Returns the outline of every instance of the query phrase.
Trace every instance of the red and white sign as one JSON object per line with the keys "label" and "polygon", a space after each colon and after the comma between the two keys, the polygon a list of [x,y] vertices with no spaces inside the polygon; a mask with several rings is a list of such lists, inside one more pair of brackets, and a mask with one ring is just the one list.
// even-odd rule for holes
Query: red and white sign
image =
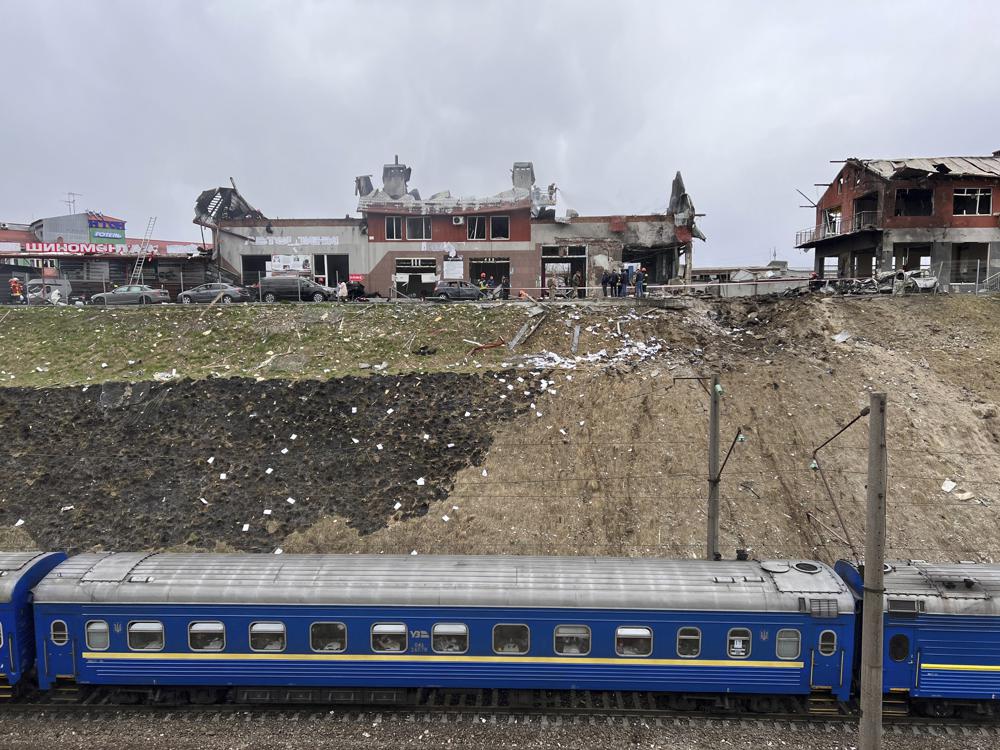
{"label": "red and white sign", "polygon": [[151,244],[147,245],[144,252],[140,244],[125,245],[121,244],[82,243],[24,243],[24,252],[34,254],[100,255],[119,256],[137,256],[143,254],[156,255],[160,254],[160,246]]}
{"label": "red and white sign", "polygon": [[359,274],[353,273],[349,275],[349,281],[354,282],[363,282],[365,279],[365,274]]}

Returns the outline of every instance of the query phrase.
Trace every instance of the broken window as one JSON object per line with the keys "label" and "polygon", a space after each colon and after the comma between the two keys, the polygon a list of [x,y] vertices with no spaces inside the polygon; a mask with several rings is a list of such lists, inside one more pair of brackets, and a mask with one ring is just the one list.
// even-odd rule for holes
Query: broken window
{"label": "broken window", "polygon": [[396,216],[387,216],[385,219],[385,234],[387,240],[399,240],[403,239],[402,228],[402,217]]}
{"label": "broken window", "polygon": [[487,235],[486,230],[486,217],[482,216],[471,216],[467,218],[467,236],[468,240],[485,240]]}
{"label": "broken window", "polygon": [[492,216],[490,219],[490,236],[492,240],[506,240],[510,239],[510,218],[507,216]]}
{"label": "broken window", "polygon": [[953,215],[989,215],[991,211],[991,188],[954,188]]}
{"label": "broken window", "polygon": [[919,188],[896,189],[895,208],[894,216],[931,216],[933,211],[933,191],[929,189]]}
{"label": "broken window", "polygon": [[824,217],[823,236],[834,236],[841,234],[842,211],[839,207],[824,210]]}
{"label": "broken window", "polygon": [[408,217],[406,220],[406,227],[407,239],[412,240],[431,240],[431,221],[430,217]]}

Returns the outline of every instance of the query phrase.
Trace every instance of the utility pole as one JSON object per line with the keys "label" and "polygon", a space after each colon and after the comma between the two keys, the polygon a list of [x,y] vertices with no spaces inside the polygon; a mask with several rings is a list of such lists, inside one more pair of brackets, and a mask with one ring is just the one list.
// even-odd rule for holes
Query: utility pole
{"label": "utility pole", "polygon": [[719,520],[719,489],[721,479],[719,465],[720,400],[721,394],[721,387],[718,374],[712,376],[710,391],[708,466],[707,544],[706,555],[707,560],[715,560],[718,554]]}
{"label": "utility pole", "polygon": [[865,544],[863,612],[861,656],[861,715],[859,731],[859,750],[882,750],[883,650],[883,612],[886,505],[887,461],[885,430],[886,394],[872,392],[870,402],[867,508]]}

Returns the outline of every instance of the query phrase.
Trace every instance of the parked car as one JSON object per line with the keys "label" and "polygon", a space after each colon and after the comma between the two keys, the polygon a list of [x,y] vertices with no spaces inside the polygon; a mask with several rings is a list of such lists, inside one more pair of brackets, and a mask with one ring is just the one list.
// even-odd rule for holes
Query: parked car
{"label": "parked car", "polygon": [[451,301],[458,300],[476,300],[480,298],[481,294],[479,287],[472,284],[466,281],[450,281],[441,280],[435,286],[433,292],[433,296],[439,299]]}
{"label": "parked car", "polygon": [[283,300],[292,301],[309,301],[320,302],[335,299],[335,292],[332,288],[322,286],[309,279],[292,276],[264,277],[260,282],[252,287],[254,297],[264,302],[271,303]]}
{"label": "parked car", "polygon": [[181,292],[177,297],[177,302],[182,304],[201,303],[209,303],[217,299],[219,303],[248,302],[256,297],[251,292],[245,288],[225,283],[208,283]]}
{"label": "parked car", "polygon": [[164,289],[158,289],[145,285],[128,285],[115,288],[114,290],[93,295],[90,299],[91,304],[106,305],[152,304],[157,303],[170,302],[169,293]]}

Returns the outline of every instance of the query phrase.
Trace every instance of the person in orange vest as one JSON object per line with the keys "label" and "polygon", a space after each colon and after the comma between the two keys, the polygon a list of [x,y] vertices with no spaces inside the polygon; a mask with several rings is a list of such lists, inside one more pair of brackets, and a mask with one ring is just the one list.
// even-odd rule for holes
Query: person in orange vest
{"label": "person in orange vest", "polygon": [[24,289],[20,280],[16,276],[12,276],[9,281],[9,288],[12,304],[18,304],[23,303],[24,299],[23,297]]}

